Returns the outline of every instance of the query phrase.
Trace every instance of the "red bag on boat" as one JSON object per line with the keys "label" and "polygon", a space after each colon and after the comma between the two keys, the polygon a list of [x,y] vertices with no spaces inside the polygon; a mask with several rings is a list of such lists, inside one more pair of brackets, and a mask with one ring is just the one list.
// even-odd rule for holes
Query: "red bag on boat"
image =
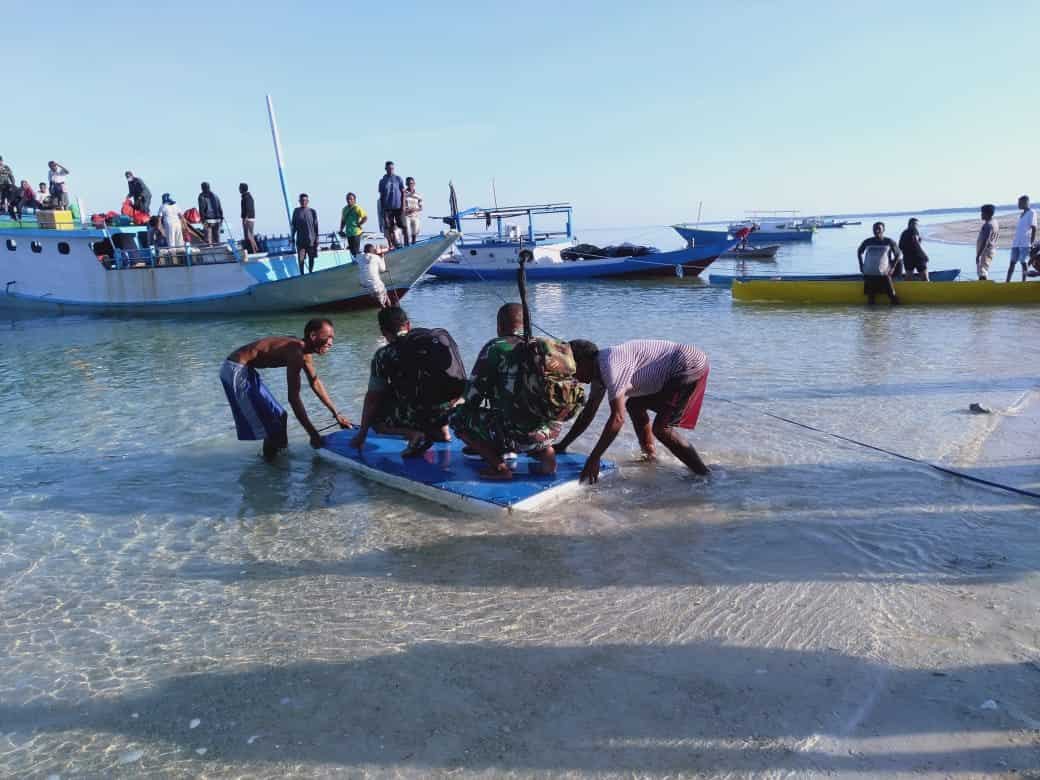
{"label": "red bag on boat", "polygon": [[708,375],[710,371],[710,366],[698,381],[696,386],[684,413],[678,425],[683,428],[690,430],[694,430],[697,424],[705,392]]}
{"label": "red bag on boat", "polygon": [[140,226],[147,225],[150,219],[149,215],[145,212],[137,210],[134,210],[132,217],[134,225]]}
{"label": "red bag on boat", "polygon": [[183,218],[188,222],[194,224],[198,224],[202,222],[202,219],[200,213],[197,208],[193,207],[183,212]]}
{"label": "red bag on boat", "polygon": [[134,210],[132,202],[128,197],[123,202],[120,212],[121,215],[126,216],[132,217],[134,213]]}

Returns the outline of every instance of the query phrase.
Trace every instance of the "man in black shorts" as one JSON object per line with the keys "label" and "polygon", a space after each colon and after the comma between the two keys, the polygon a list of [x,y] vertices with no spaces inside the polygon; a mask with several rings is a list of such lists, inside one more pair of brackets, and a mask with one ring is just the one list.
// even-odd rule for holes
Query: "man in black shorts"
{"label": "man in black shorts", "polygon": [[918,275],[925,281],[929,281],[928,268],[929,258],[921,244],[921,237],[918,227],[918,218],[910,218],[907,229],[902,232],[899,242],[899,248],[903,256],[903,271],[908,278]]}
{"label": "man in black shorts", "polygon": [[857,251],[859,267],[864,279],[864,292],[870,305],[874,305],[876,294],[880,292],[887,295],[892,304],[899,304],[891,275],[901,261],[901,252],[893,240],[884,236],[885,226],[883,222],[876,222],[873,226],[873,237],[863,241]]}
{"label": "man in black shorts", "polygon": [[299,206],[294,210],[291,221],[292,227],[292,238],[296,244],[300,274],[304,274],[304,264],[305,258],[309,258],[308,271],[313,272],[314,264],[318,251],[318,218],[315,210],[309,207],[309,199],[306,193],[299,195]]}

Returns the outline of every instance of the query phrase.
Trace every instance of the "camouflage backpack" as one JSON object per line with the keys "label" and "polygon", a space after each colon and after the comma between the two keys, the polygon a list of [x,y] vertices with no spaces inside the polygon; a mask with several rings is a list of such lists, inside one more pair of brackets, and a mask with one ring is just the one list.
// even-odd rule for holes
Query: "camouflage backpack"
{"label": "camouflage backpack", "polygon": [[567,342],[544,338],[534,338],[529,341],[518,344],[513,352],[519,371],[513,403],[523,412],[535,418],[548,421],[565,421],[572,418],[585,401],[584,389],[575,376],[576,364],[570,347]]}

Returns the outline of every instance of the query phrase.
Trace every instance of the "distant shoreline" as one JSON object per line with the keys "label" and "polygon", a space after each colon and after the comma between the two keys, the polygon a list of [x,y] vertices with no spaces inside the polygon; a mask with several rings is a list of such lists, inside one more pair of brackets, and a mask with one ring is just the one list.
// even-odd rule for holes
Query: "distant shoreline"
{"label": "distant shoreline", "polygon": [[[937,242],[964,245],[974,245],[982,223],[980,217],[975,219],[954,221],[927,226],[924,231],[926,239]],[[1019,216],[1017,212],[1012,214],[998,215],[995,219],[999,225],[1000,231],[997,247],[1002,249],[1010,248]]]}

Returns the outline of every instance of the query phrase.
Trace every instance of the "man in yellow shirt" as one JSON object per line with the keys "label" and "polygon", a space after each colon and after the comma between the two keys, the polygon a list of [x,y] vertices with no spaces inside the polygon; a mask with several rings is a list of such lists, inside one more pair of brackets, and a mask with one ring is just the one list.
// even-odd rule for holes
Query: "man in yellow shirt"
{"label": "man in yellow shirt", "polygon": [[363,226],[367,221],[367,213],[356,203],[356,195],[351,192],[346,195],[346,205],[342,210],[339,232],[341,236],[346,237],[351,254],[356,258],[361,252],[361,237],[363,230]]}

